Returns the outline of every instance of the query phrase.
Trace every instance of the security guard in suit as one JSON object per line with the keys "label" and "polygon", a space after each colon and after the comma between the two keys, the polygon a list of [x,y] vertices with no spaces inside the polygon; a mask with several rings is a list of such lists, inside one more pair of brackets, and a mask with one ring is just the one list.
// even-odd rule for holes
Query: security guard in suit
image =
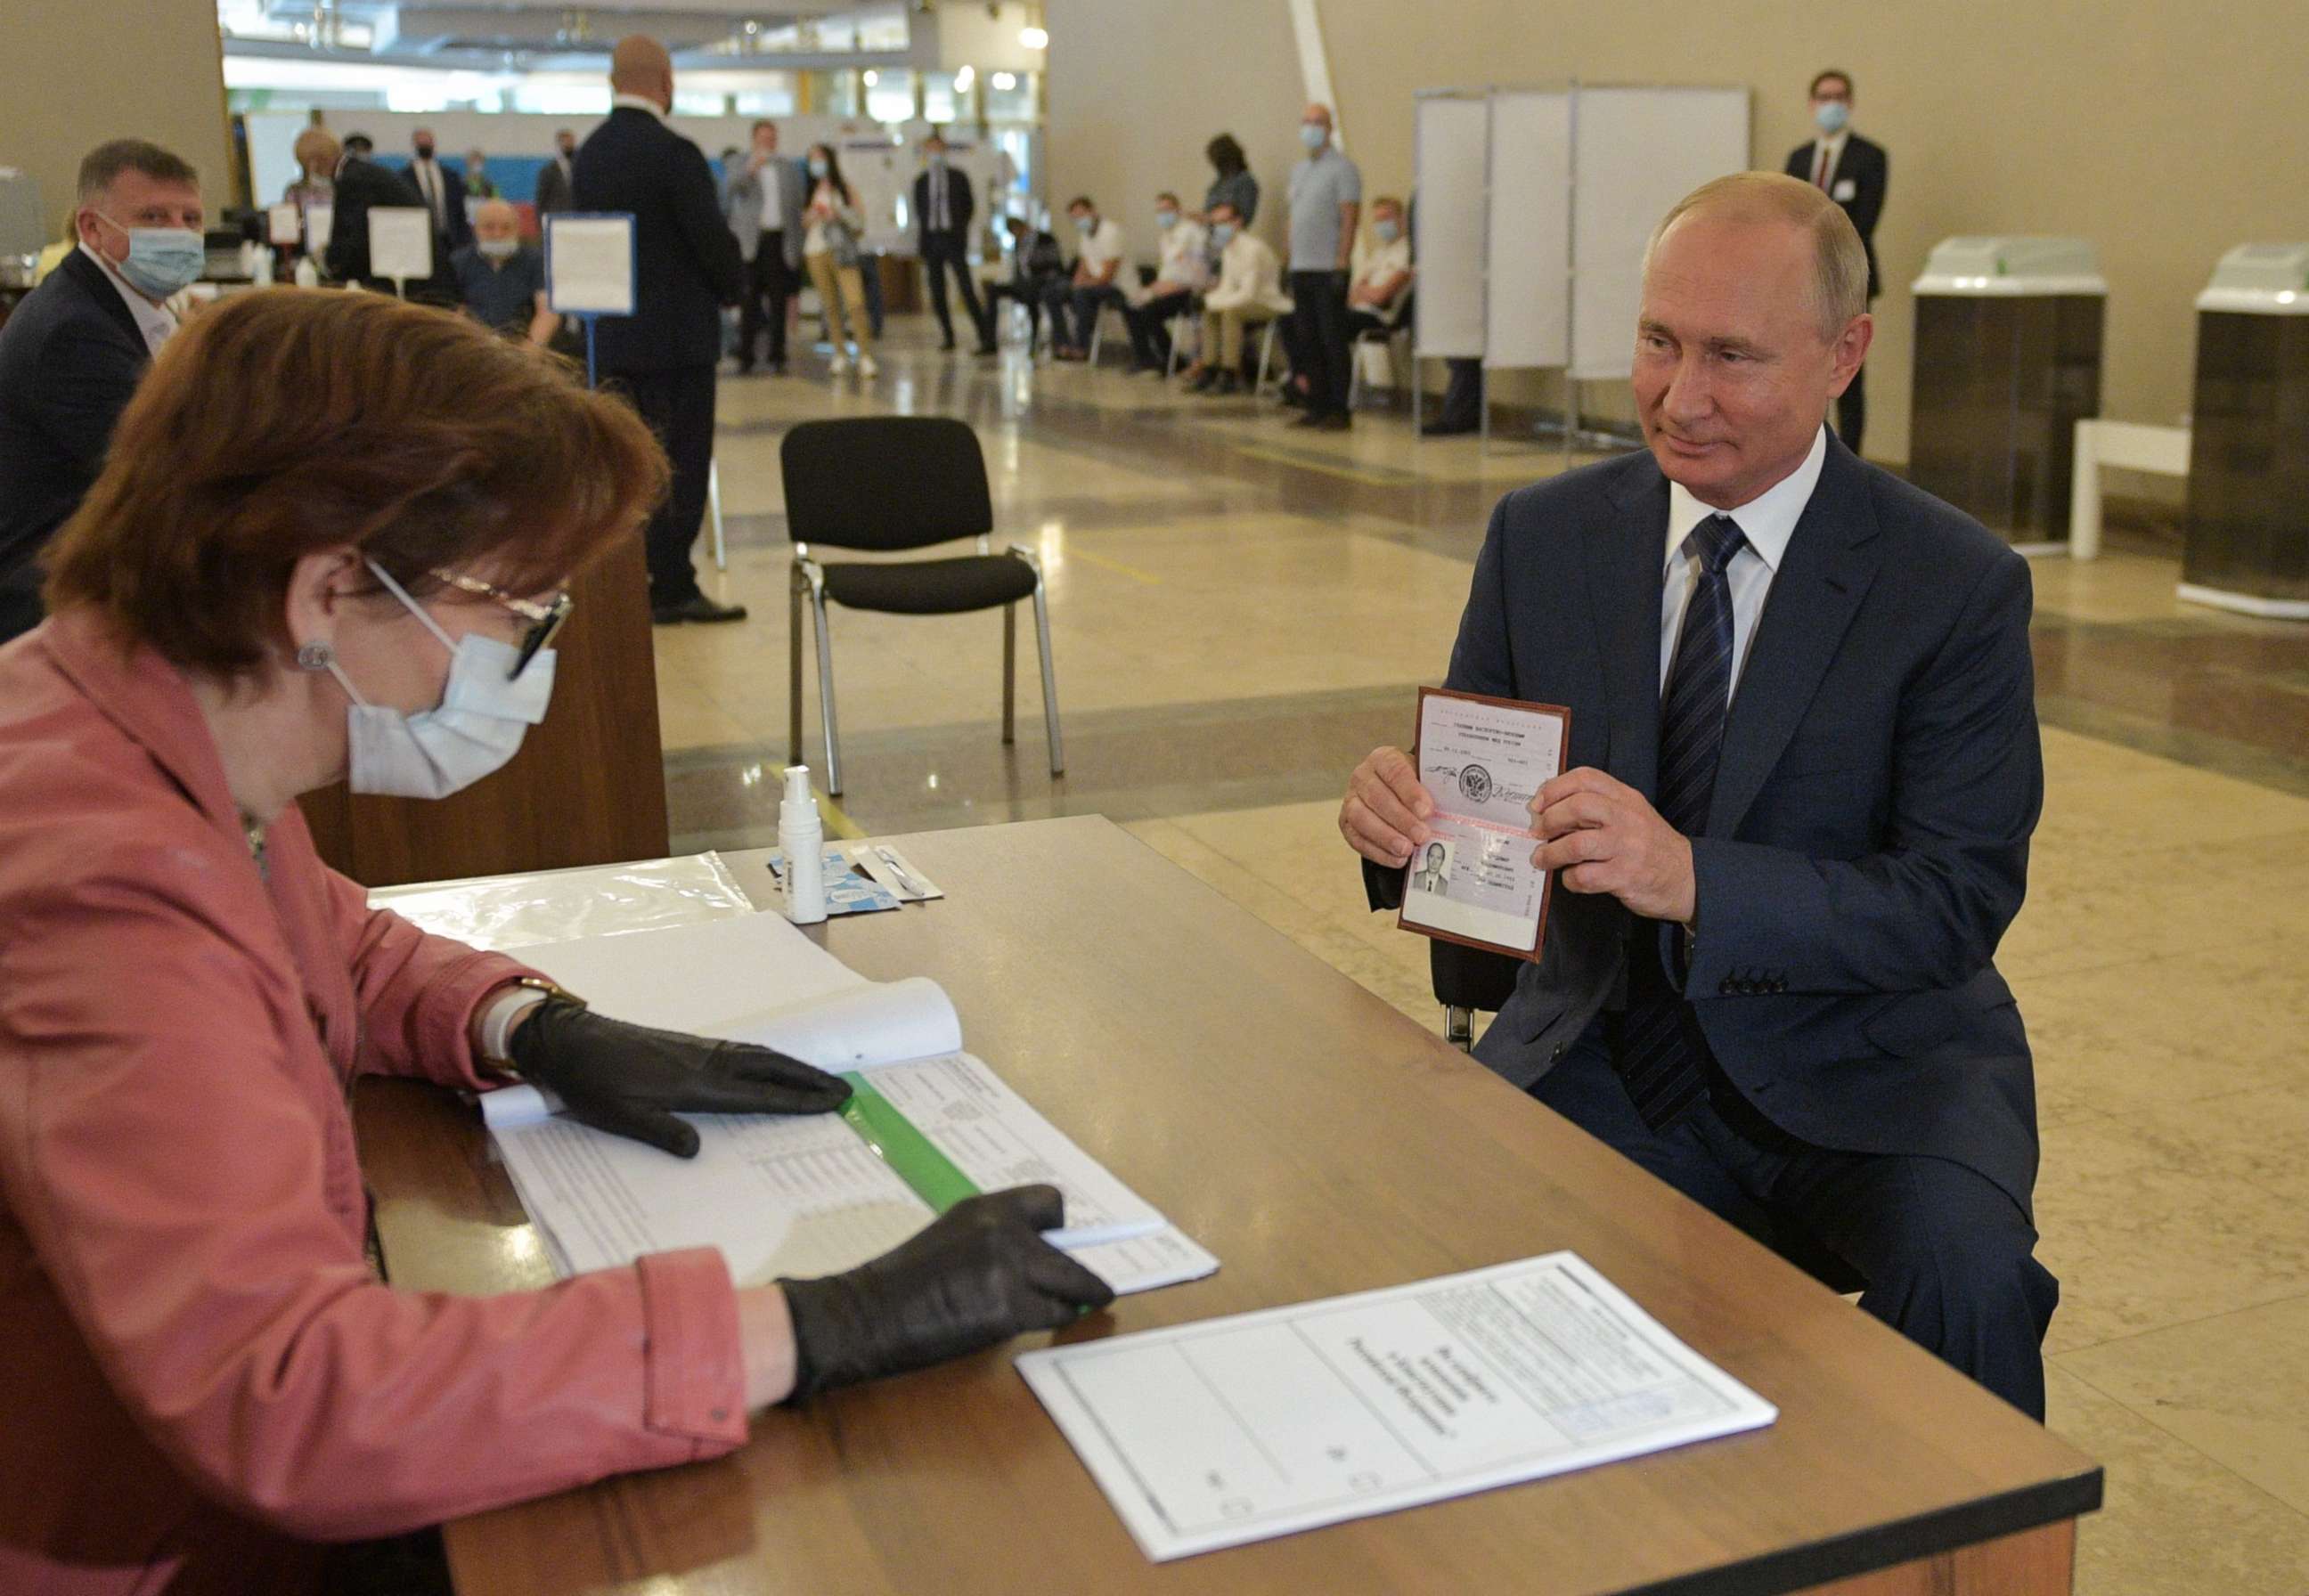
{"label": "security guard in suit", "polygon": [[[1868,296],[1871,305],[1881,289],[1873,236],[1885,200],[1889,171],[1888,155],[1881,146],[1849,130],[1854,86],[1848,73],[1831,68],[1816,74],[1810,90],[1812,116],[1819,136],[1790,151],[1785,168],[1787,175],[1807,181],[1829,194],[1850,217],[1866,251],[1869,270]],[[1861,453],[1865,415],[1864,368],[1837,402],[1837,432],[1855,454]]]}

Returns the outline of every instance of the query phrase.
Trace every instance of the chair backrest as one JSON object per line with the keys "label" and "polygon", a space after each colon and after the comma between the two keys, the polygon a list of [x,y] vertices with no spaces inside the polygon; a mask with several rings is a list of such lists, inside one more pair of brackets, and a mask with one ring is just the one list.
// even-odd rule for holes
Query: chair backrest
{"label": "chair backrest", "polygon": [[902,551],[992,532],[993,520],[983,458],[973,428],[958,419],[935,417],[876,417],[803,422],[782,439],[781,460],[790,535],[796,542],[879,551]]}

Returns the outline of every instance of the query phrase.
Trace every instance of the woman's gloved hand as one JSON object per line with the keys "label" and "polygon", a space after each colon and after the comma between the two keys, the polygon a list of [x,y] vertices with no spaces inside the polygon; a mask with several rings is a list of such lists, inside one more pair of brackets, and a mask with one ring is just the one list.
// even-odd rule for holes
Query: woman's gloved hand
{"label": "woman's gloved hand", "polygon": [[851,1094],[850,1085],[833,1075],[770,1048],[638,1026],[602,1016],[560,998],[548,998],[517,1024],[506,1044],[511,1062],[526,1080],[554,1091],[575,1118],[597,1129],[647,1143],[680,1158],[695,1157],[699,1143],[696,1128],[675,1117],[677,1112],[818,1114],[839,1109]]}
{"label": "woman's gloved hand", "polygon": [[925,1367],[998,1343],[1023,1332],[1059,1328],[1114,1298],[1108,1283],[1045,1240],[1041,1233],[1063,1224],[1063,1197],[1051,1185],[1033,1185],[967,1198],[899,1247],[844,1273],[814,1281],[782,1280],[796,1343],[796,1380],[788,1402],[799,1402],[835,1387]]}

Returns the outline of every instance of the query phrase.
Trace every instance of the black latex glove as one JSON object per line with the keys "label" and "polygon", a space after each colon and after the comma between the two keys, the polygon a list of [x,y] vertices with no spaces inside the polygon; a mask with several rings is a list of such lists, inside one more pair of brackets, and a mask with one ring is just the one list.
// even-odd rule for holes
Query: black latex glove
{"label": "black latex glove", "polygon": [[696,1128],[674,1117],[679,1112],[817,1114],[836,1109],[851,1096],[851,1086],[836,1077],[767,1048],[646,1028],[609,1018],[558,998],[547,998],[517,1026],[507,1043],[510,1060],[524,1078],[556,1093],[574,1117],[599,1130],[645,1143],[680,1158],[694,1157],[699,1145]]}
{"label": "black latex glove", "polygon": [[1113,1300],[1108,1283],[1045,1240],[1040,1232],[1063,1224],[1063,1197],[1054,1186],[1036,1184],[964,1199],[922,1232],[878,1258],[840,1275],[809,1281],[781,1281],[791,1317],[797,1350],[796,1384],[788,1402],[798,1402],[835,1387],[924,1367],[996,1344],[1027,1331],[1056,1329]]}

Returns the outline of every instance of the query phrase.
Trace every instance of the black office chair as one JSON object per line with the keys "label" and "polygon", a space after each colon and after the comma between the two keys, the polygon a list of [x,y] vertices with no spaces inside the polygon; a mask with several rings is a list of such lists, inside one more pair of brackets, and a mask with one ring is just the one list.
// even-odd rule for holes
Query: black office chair
{"label": "black office chair", "polygon": [[[843,793],[826,603],[891,614],[948,616],[1000,607],[1004,609],[1003,743],[1015,742],[1016,604],[1031,598],[1035,616],[1051,775],[1062,775],[1064,764],[1044,585],[1039,561],[1031,550],[1016,543],[1000,555],[991,551],[992,513],[982,455],[972,428],[957,419],[926,417],[880,417],[803,423],[786,433],[780,450],[789,529],[795,548],[790,587],[790,761],[800,762],[802,744],[802,604],[806,596],[813,608],[828,793]],[[811,555],[812,544],[887,553],[917,549],[963,539],[976,539],[975,554],[904,562],[821,563]]]}
{"label": "black office chair", "polygon": [[[1471,1050],[1473,1021],[1475,1011],[1498,1012],[1511,993],[1524,960],[1439,940],[1431,944],[1431,979],[1436,999],[1447,1007],[1447,1038],[1463,1051]],[[1793,1223],[1775,1223],[1766,1243],[1777,1254],[1841,1295],[1864,1290],[1864,1278],[1812,1234]]]}

